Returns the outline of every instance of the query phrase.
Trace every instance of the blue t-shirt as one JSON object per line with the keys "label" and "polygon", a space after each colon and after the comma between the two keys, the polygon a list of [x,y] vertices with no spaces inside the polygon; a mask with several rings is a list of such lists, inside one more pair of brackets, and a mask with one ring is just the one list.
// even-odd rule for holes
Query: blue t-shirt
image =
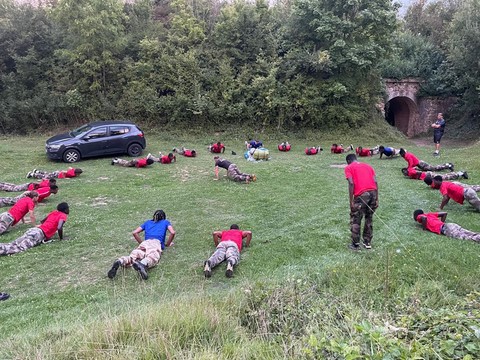
{"label": "blue t-shirt", "polygon": [[394,149],[390,147],[386,147],[385,146],[384,151],[383,153],[387,156],[392,156],[394,153]]}
{"label": "blue t-shirt", "polygon": [[435,123],[436,125],[440,125],[440,127],[439,128],[435,128],[434,131],[436,133],[443,134],[445,127],[446,123],[444,119],[442,118],[440,119],[438,119]]}
{"label": "blue t-shirt", "polygon": [[140,226],[145,232],[145,240],[155,239],[161,242],[162,251],[165,247],[165,240],[166,232],[168,228],[171,224],[168,220],[163,220],[156,222],[152,220],[148,220]]}

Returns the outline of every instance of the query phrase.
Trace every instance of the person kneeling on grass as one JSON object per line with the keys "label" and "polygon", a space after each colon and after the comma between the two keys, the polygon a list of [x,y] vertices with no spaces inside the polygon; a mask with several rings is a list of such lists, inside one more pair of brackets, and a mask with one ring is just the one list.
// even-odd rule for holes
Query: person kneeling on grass
{"label": "person kneeling on grass", "polygon": [[204,274],[207,279],[212,276],[212,269],[225,260],[227,263],[227,267],[225,275],[230,278],[232,277],[234,268],[240,261],[240,253],[242,249],[243,239],[246,239],[245,246],[248,247],[251,241],[252,235],[251,231],[243,231],[239,229],[238,225],[232,224],[229,230],[221,231],[213,231],[213,238],[216,248],[215,252],[210,257],[204,264]]}
{"label": "person kneeling on grass", "polygon": [[470,240],[475,242],[480,243],[480,233],[476,233],[469,230],[463,229],[460,225],[453,223],[446,223],[447,212],[436,212],[424,213],[424,211],[420,209],[414,211],[413,216],[414,220],[421,224],[422,224],[423,230],[427,230],[434,233],[444,235],[448,237],[464,240]]}
{"label": "person kneeling on grass", "polygon": [[[123,256],[117,259],[113,264],[107,275],[111,280],[115,277],[119,266],[128,267],[132,266],[140,275],[143,280],[147,280],[148,276],[147,269],[156,266],[159,262],[161,254],[165,247],[172,246],[175,235],[175,231],[169,220],[166,219],[166,213],[162,210],[158,210],[153,214],[153,219],[145,222],[132,233],[139,246],[131,252],[129,256]],[[145,239],[143,242],[139,234],[145,230]],[[167,230],[170,234],[167,242],[165,245],[165,239]]]}
{"label": "person kneeling on grass", "polygon": [[69,208],[68,204],[64,202],[59,204],[56,210],[48,214],[41,222],[41,224],[36,227],[30,229],[25,232],[24,235],[10,243],[0,243],[0,255],[10,255],[25,251],[40,244],[48,242],[55,234],[57,231],[60,240],[64,240],[63,231],[63,225],[67,220],[69,212]]}

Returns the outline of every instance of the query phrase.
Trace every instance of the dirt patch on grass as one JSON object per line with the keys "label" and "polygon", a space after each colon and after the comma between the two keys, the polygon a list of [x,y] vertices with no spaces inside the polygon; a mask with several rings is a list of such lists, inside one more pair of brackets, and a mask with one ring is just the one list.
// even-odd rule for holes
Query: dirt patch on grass
{"label": "dirt patch on grass", "polygon": [[338,163],[333,163],[335,164],[330,164],[330,167],[337,168],[344,168],[348,165],[346,163],[342,164]]}
{"label": "dirt patch on grass", "polygon": [[[465,147],[473,145],[478,141],[474,140],[455,139],[449,138],[442,138],[441,143],[441,147],[458,148]],[[430,147],[434,149],[433,137],[423,137],[419,138],[415,138],[410,140],[417,146],[422,147]]]}

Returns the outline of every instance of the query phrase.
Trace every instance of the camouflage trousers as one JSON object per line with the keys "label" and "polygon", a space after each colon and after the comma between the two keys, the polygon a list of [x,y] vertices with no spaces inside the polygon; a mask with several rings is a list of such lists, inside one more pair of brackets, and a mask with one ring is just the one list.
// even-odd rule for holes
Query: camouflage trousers
{"label": "camouflage trousers", "polygon": [[137,160],[129,160],[120,159],[116,159],[115,158],[114,163],[124,167],[135,167]]}
{"label": "camouflage trousers", "polygon": [[38,179],[51,179],[58,178],[60,171],[47,172],[45,171],[40,170],[36,170],[35,173],[32,173],[32,177]]}
{"label": "camouflage trousers", "polygon": [[464,198],[478,211],[480,211],[480,200],[475,190],[471,188],[465,188],[464,191]]}
{"label": "camouflage trousers", "polygon": [[19,185],[12,184],[4,182],[0,182],[0,190],[2,191],[11,192],[15,192],[24,191],[28,190],[28,185],[29,187],[30,183],[27,183]]}
{"label": "camouflage trousers", "polygon": [[373,215],[376,209],[377,193],[372,191],[367,191],[359,195],[354,197],[354,209],[351,209],[350,214],[351,236],[352,244],[359,246],[360,242],[360,238],[361,222],[363,217],[365,218],[362,238],[365,244],[370,245],[373,237]]}
{"label": "camouflage trousers", "polygon": [[215,252],[212,254],[208,260],[210,263],[211,268],[213,268],[222,262],[225,261],[232,263],[233,266],[237,265],[240,260],[240,253],[236,243],[233,241],[228,240],[226,241],[221,241],[216,248]]}
{"label": "camouflage trousers", "polygon": [[440,174],[428,171],[426,176],[430,176],[433,180],[433,176],[434,177],[438,175],[441,176],[443,180],[454,180],[458,179],[462,176],[462,172],[451,172],[444,174]]}
{"label": "camouflage trousers", "polygon": [[450,237],[463,240],[471,240],[480,243],[480,234],[471,231],[463,228],[457,224],[453,223],[445,223],[442,229],[442,233],[447,236]]}
{"label": "camouflage trousers", "polygon": [[123,267],[128,267],[132,266],[134,262],[140,260],[140,262],[148,268],[152,268],[158,264],[162,253],[161,244],[157,239],[149,239],[144,241],[136,248],[131,252],[129,256],[123,256],[118,259],[121,263]]}
{"label": "camouflage trousers", "polygon": [[227,176],[232,180],[239,182],[245,181],[249,180],[251,174],[241,173],[236,164],[231,164],[228,168],[227,172]]}
{"label": "camouflage trousers", "polygon": [[421,160],[420,160],[418,165],[416,166],[419,168],[424,171],[439,171],[447,169],[451,169],[450,168],[451,165],[446,163],[446,164],[435,165],[431,165]]}
{"label": "camouflage trousers", "polygon": [[0,214],[0,235],[6,232],[10,226],[11,226],[14,221],[14,219],[12,215],[8,212],[3,212],[5,213]]}
{"label": "camouflage trousers", "polygon": [[457,185],[459,185],[465,188],[470,188],[474,190],[476,192],[480,192],[480,185],[472,185],[459,182],[455,181],[453,183]]}
{"label": "camouflage trousers", "polygon": [[40,244],[46,240],[45,236],[43,232],[40,228],[35,227],[28,230],[24,233],[24,235],[10,243],[0,243],[0,255],[10,255],[25,251]]}
{"label": "camouflage trousers", "polygon": [[20,199],[26,196],[29,192],[28,191],[23,193],[22,194],[15,197],[0,197],[0,208],[2,207],[6,207],[15,205]]}

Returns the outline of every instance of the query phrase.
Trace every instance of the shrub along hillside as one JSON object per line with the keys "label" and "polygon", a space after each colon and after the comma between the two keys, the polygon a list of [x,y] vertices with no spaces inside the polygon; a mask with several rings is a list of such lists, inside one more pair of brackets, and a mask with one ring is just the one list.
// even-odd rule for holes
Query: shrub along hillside
{"label": "shrub along hillside", "polygon": [[[62,201],[69,202],[71,213],[64,229],[69,241],[55,241],[20,254],[0,259],[0,290],[9,292],[12,298],[0,304],[0,359],[86,359],[223,358],[230,359],[327,358],[479,358],[480,245],[423,232],[411,218],[414,208],[435,211],[440,203],[440,194],[418,181],[404,179],[400,172],[404,159],[365,159],[376,168],[380,189],[380,206],[375,216],[373,250],[354,253],[348,250],[349,236],[348,194],[342,168],[331,165],[344,164],[344,156],[326,153],[308,157],[302,153],[306,146],[322,145],[327,150],[332,142],[368,146],[379,144],[379,137],[356,134],[304,133],[293,136],[256,134],[270,149],[272,157],[269,162],[249,163],[242,158],[245,129],[218,134],[147,133],[148,152],[167,151],[182,145],[199,150],[198,159],[179,157],[175,165],[155,165],[142,170],[110,166],[110,159],[100,158],[78,163],[85,172],[77,179],[59,180],[60,192],[36,209],[40,219]],[[161,207],[176,229],[175,245],[164,252],[159,266],[151,270],[149,279],[143,282],[134,270],[120,271],[112,282],[105,274],[117,256],[128,254],[135,244],[130,232]],[[26,172],[34,168],[52,170],[67,167],[44,158],[44,137],[1,138],[2,181],[24,183]],[[233,279],[227,279],[221,265],[210,280],[203,279],[202,264],[214,249],[211,231],[228,227],[233,222],[254,233],[251,247],[245,249]],[[432,157],[432,146],[417,147],[405,139],[390,133],[387,145],[406,147],[427,162],[450,161],[471,174],[468,183],[480,184],[479,146],[444,148],[440,158]],[[233,183],[224,177],[213,182],[213,161],[205,146],[219,138],[227,145],[226,157],[236,162],[243,171],[257,174],[258,181],[248,185]],[[479,232],[478,214],[466,205],[447,204],[448,220]],[[22,224],[1,237],[2,242],[12,241],[29,227]],[[276,144],[287,139],[294,145],[291,153],[276,152]]]}

